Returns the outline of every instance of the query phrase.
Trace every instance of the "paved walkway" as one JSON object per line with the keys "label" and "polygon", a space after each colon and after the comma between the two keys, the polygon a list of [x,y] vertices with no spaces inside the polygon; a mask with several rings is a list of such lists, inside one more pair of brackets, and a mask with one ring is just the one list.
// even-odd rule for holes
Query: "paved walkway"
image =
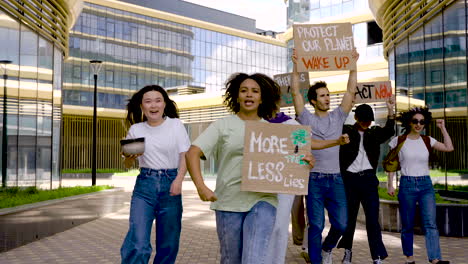
{"label": "paved walkway", "polygon": [[[61,233],[39,240],[18,248],[0,254],[0,264],[38,263],[120,263],[119,250],[128,227],[129,200],[125,208],[117,212],[105,216],[97,220],[86,223]],[[183,225],[180,247],[177,263],[200,263],[204,264],[219,263],[219,251],[213,211],[209,210],[209,204],[200,201],[192,182],[184,182],[183,200],[184,204]],[[468,239],[441,237],[441,244],[444,257],[455,264],[468,263],[467,258]],[[353,263],[370,263],[369,252],[365,230],[364,226],[359,225],[356,233],[353,256]],[[398,233],[383,232],[384,242],[389,253],[386,263],[404,263],[401,251],[400,241]],[[427,263],[424,242],[424,238],[420,236],[415,236],[415,253],[416,263]],[[291,239],[288,246],[286,263],[306,263],[300,256],[301,248],[292,244]],[[341,263],[343,249],[334,250],[334,263]],[[126,185],[133,184],[134,179],[126,180],[122,179],[119,180]],[[154,244],[154,231],[151,238]]]}

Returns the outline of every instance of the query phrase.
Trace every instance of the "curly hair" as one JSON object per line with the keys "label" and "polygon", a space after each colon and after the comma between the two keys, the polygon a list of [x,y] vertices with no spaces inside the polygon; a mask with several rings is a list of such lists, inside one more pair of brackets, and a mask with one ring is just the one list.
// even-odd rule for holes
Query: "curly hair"
{"label": "curly hair", "polygon": [[317,81],[319,82],[316,82],[309,88],[307,96],[309,102],[312,106],[316,106],[312,103],[312,100],[317,100],[317,89],[322,88],[327,88],[327,86],[326,82],[322,81]]}
{"label": "curly hair", "polygon": [[259,73],[255,73],[250,75],[243,73],[235,73],[230,77],[226,83],[226,89],[224,103],[229,110],[237,114],[240,110],[240,105],[238,102],[239,92],[241,83],[247,79],[251,79],[255,81],[260,86],[261,90],[261,98],[262,102],[259,106],[257,112],[258,116],[265,119],[269,119],[273,117],[278,110],[278,106],[281,99],[280,94],[280,86],[272,79],[266,75]]}
{"label": "curly hair", "polygon": [[414,107],[407,111],[403,112],[402,112],[398,115],[396,119],[401,122],[404,131],[404,135],[410,133],[411,129],[411,122],[413,118],[416,114],[420,114],[424,116],[425,125],[427,125],[425,127],[430,123],[432,119],[432,115],[428,107]]}
{"label": "curly hair", "polygon": [[176,103],[170,99],[165,89],[160,86],[156,85],[149,85],[144,87],[138,91],[128,100],[127,109],[127,122],[131,125],[137,123],[143,122],[147,120],[142,111],[141,106],[143,97],[145,93],[152,91],[156,91],[162,94],[164,99],[165,105],[163,116],[167,116],[171,118],[177,118],[179,117]]}

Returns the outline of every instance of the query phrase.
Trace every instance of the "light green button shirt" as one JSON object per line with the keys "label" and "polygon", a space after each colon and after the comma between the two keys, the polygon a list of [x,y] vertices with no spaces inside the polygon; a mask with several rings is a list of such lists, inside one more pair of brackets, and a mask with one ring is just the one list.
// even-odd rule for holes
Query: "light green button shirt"
{"label": "light green button shirt", "polygon": [[265,201],[276,207],[277,203],[277,199],[276,194],[242,191],[240,190],[241,184],[242,161],[243,157],[244,142],[245,122],[236,115],[233,115],[228,117],[220,119],[212,123],[192,144],[199,147],[207,158],[210,157],[214,158],[218,164],[218,169],[215,193],[218,199],[217,201],[212,203],[210,208],[214,210],[230,211],[235,212],[248,212],[258,201]]}

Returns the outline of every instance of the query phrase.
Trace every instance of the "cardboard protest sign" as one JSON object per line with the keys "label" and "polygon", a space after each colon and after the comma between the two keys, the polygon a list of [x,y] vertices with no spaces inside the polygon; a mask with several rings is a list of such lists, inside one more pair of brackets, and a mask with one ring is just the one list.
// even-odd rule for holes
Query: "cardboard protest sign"
{"label": "cardboard protest sign", "polygon": [[276,124],[254,121],[246,121],[243,159],[242,168],[242,176],[241,191],[248,191],[274,193],[284,193],[302,195],[307,194],[308,190],[308,183],[310,167],[307,162],[301,160],[311,149],[311,144],[310,127],[297,125]]}
{"label": "cardboard protest sign", "polygon": [[[293,100],[291,92],[292,73],[282,74],[274,75],[274,80],[278,83],[281,88],[281,107],[292,106],[293,104]],[[300,92],[303,96],[305,102],[308,102],[307,96],[308,90],[310,86],[309,77],[309,72],[303,72],[299,74],[299,88]]]}
{"label": "cardboard protest sign", "polygon": [[389,98],[393,96],[392,92],[391,81],[384,81],[382,82],[368,82],[358,83],[357,86],[355,96],[355,103],[379,102],[385,101]]}
{"label": "cardboard protest sign", "polygon": [[335,24],[297,24],[293,25],[294,44],[297,56],[297,66],[299,72],[308,71],[324,71],[347,70],[356,69],[356,63],[351,57],[354,47],[354,43],[351,23],[339,23]]}

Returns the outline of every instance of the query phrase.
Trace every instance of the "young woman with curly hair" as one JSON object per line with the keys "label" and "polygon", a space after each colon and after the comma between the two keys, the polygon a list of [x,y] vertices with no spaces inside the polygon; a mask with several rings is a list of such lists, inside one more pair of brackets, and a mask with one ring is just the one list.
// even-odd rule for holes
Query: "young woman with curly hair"
{"label": "young woman with curly hair", "polygon": [[[217,231],[220,244],[221,264],[231,264],[263,263],[275,220],[277,200],[276,194],[241,191],[242,163],[244,143],[245,121],[267,122],[277,112],[280,99],[280,88],[271,78],[263,74],[257,73],[250,75],[243,73],[238,73],[231,76],[227,82],[224,102],[227,108],[235,114],[221,119],[212,123],[193,143],[186,155],[187,166],[202,201],[212,201],[211,209],[215,210]],[[216,187],[214,192],[205,185],[200,168],[200,159],[212,156],[218,163]]]}
{"label": "young woman with curly hair", "polygon": [[[400,114],[397,120],[401,121],[404,131],[404,141],[398,155],[401,168],[401,176],[398,196],[400,216],[402,225],[401,238],[403,253],[406,257],[406,264],[415,264],[413,253],[413,231],[416,206],[418,202],[420,210],[422,226],[424,231],[428,258],[431,263],[446,264],[450,261],[441,260],[442,257],[439,242],[439,235],[436,223],[436,207],[434,191],[429,173],[429,159],[430,153],[426,144],[430,144],[431,148],[443,152],[450,152],[454,150],[451,139],[445,127],[445,123],[443,119],[436,120],[437,127],[441,130],[443,137],[443,142],[439,142],[434,138],[421,135],[426,126],[431,122],[432,116],[427,108],[416,107]],[[389,173],[388,178],[388,193],[393,196],[395,191],[393,184],[393,179],[394,173]],[[398,143],[398,136],[390,141],[389,146],[394,149]]]}

